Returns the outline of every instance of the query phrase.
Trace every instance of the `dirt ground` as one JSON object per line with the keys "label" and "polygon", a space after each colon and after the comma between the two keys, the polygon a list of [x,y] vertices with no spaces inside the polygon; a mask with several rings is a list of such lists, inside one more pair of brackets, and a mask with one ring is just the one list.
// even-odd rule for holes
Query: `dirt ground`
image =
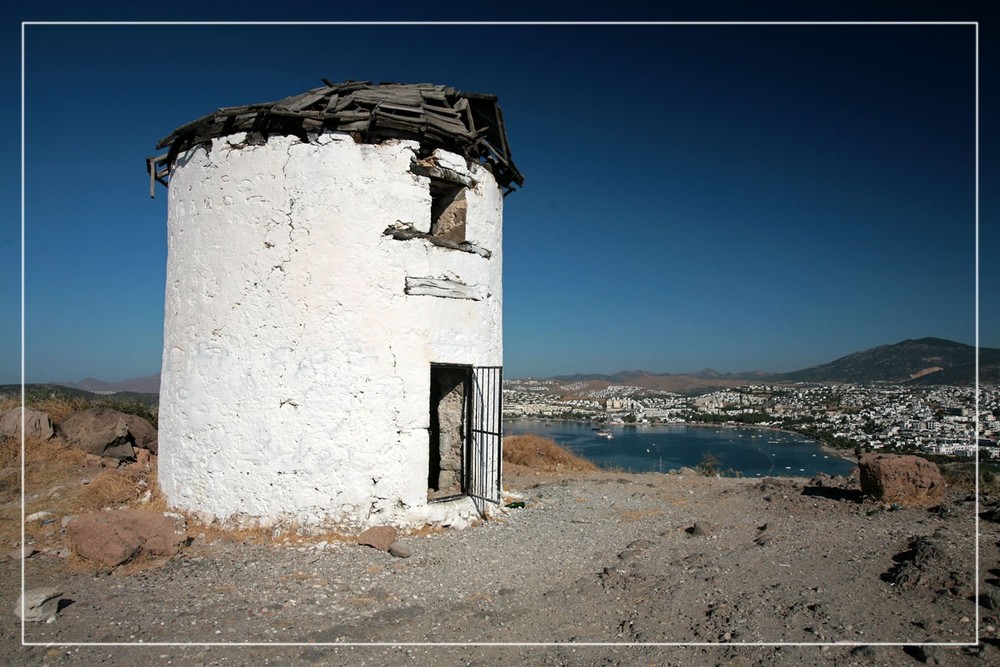
{"label": "dirt ground", "polygon": [[[571,477],[508,467],[505,479],[512,500],[525,503],[473,528],[403,537],[413,554],[405,559],[353,543],[304,541],[277,545],[197,533],[180,555],[156,567],[98,571],[50,551],[24,560],[26,588],[57,587],[65,599],[54,623],[27,623],[23,627],[12,611],[20,591],[21,561],[9,557],[0,564],[2,664],[169,665],[317,664],[554,665],[813,665],[1000,665],[1000,497],[981,497],[978,518],[974,494],[951,488],[941,504],[931,509],[899,509],[862,499],[854,480],[739,479],[673,474],[574,473]],[[46,546],[58,545],[61,531],[54,528]],[[977,524],[979,543],[979,582],[976,586]]]}

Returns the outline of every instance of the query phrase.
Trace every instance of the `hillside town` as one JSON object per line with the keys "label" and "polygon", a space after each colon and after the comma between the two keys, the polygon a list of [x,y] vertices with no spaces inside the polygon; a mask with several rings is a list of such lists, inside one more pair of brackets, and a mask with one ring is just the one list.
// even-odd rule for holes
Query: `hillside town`
{"label": "hillside town", "polygon": [[600,423],[643,424],[728,423],[787,429],[810,435],[836,447],[861,451],[919,452],[950,457],[974,457],[978,447],[981,460],[1000,459],[1000,446],[996,443],[1000,430],[1000,387],[992,385],[979,386],[978,435],[976,431],[976,388],[972,386],[918,386],[881,383],[861,384],[802,384],[784,385],[752,384],[691,395],[641,387],[590,381],[564,383],[556,379],[528,379],[504,381],[504,418],[577,419]]}

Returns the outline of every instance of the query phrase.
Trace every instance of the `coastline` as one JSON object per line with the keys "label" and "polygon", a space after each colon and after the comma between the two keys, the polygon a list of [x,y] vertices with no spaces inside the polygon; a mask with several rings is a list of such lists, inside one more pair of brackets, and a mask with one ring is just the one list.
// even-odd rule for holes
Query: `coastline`
{"label": "coastline", "polygon": [[[680,422],[670,422],[668,423],[630,424],[601,424],[605,426],[636,430],[649,428],[656,429],[663,427],[675,427],[709,429],[713,430],[730,429],[734,430],[743,429],[778,432],[803,438],[816,445],[823,454],[846,462],[856,467],[858,462],[851,451],[836,448],[816,436],[787,428],[752,424],[726,423]],[[543,424],[556,422],[570,424],[586,424],[597,423],[593,420],[568,419],[560,418],[543,418],[519,417],[503,421],[536,422]]]}

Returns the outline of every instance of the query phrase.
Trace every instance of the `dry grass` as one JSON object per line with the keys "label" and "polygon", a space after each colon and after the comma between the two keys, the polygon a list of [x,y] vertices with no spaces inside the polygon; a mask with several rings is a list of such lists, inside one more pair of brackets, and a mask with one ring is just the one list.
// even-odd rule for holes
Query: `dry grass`
{"label": "dry grass", "polygon": [[113,469],[106,469],[97,474],[89,483],[80,487],[74,498],[75,507],[69,508],[71,512],[76,514],[115,508],[132,504],[142,496],[148,483],[141,483],[145,476],[136,466]]}
{"label": "dry grass", "polygon": [[0,469],[11,467],[20,467],[20,450],[21,444],[18,438],[4,436],[0,436]]}
{"label": "dry grass", "polygon": [[28,401],[28,408],[47,413],[49,417],[54,424],[59,423],[74,413],[94,407],[98,403],[82,398],[76,398],[64,396],[56,396],[44,398],[32,399]]}
{"label": "dry grass", "polygon": [[[166,505],[156,485],[155,465],[132,464],[119,467],[104,466],[99,458],[69,446],[58,437],[45,441],[29,440],[24,443],[25,465],[25,515],[41,511],[51,512],[56,518],[124,506],[163,511]],[[20,468],[7,467],[0,478],[0,501],[12,507],[20,500]],[[16,507],[2,517],[14,521],[4,521],[3,537],[10,537],[19,532],[20,508]],[[49,538],[47,527],[34,522],[25,526],[27,533],[39,539]],[[20,458],[20,443],[15,441],[15,457]]]}
{"label": "dry grass", "polygon": [[553,440],[535,435],[519,435],[505,438],[503,445],[503,462],[543,471],[596,471],[599,469],[593,463],[576,455],[560,446]]}

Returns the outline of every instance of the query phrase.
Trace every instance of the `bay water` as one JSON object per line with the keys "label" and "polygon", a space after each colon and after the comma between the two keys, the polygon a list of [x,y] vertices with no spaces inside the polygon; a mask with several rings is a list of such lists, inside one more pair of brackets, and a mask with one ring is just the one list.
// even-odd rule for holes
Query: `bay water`
{"label": "bay water", "polygon": [[630,472],[665,472],[683,467],[695,468],[709,454],[718,460],[717,469],[728,474],[738,473],[746,477],[787,476],[811,477],[820,472],[832,475],[848,475],[856,467],[854,463],[823,450],[817,441],[798,434],[770,429],[743,427],[668,425],[628,425],[604,427],[611,431],[612,439],[600,437],[588,422],[517,419],[504,421],[504,435],[533,434],[549,438],[602,468],[618,468]]}

